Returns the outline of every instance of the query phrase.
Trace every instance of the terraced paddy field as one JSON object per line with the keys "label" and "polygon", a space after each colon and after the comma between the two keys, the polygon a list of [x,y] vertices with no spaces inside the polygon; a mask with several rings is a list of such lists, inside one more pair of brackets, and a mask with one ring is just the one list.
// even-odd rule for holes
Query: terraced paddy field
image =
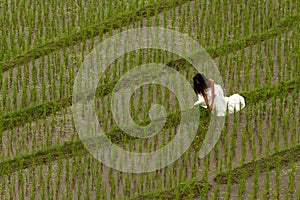
{"label": "terraced paddy field", "polygon": [[[0,53],[0,118],[0,199],[289,199],[300,199],[300,108],[299,104],[300,98],[300,6],[297,0],[246,1],[171,0],[86,0],[47,1],[35,0],[0,0],[0,20],[1,24]],[[192,38],[205,48],[214,61],[221,75],[225,95],[238,93],[245,97],[246,106],[242,111],[225,116],[225,124],[218,141],[211,152],[203,158],[199,159],[199,152],[209,126],[211,116],[200,109],[199,125],[193,142],[181,157],[166,167],[147,173],[134,173],[122,172],[106,166],[92,156],[80,139],[72,114],[73,85],[84,60],[97,45],[114,35],[130,29],[152,26],[176,30]],[[139,138],[128,135],[117,125],[110,105],[113,89],[122,76],[139,65],[150,63],[162,63],[176,70],[191,84],[196,71],[187,60],[165,50],[151,49],[143,49],[131,52],[115,60],[104,73],[104,78],[100,79],[94,99],[99,122],[109,139],[121,148],[135,152],[151,152],[164,146],[173,139],[180,124],[181,111],[176,95],[166,87],[155,84],[146,84],[135,91],[130,100],[130,115],[137,124],[144,125],[149,123],[149,111],[153,103],[160,104],[166,109],[166,122],[162,130],[156,135],[150,138]],[[195,91],[184,91],[190,93]]]}

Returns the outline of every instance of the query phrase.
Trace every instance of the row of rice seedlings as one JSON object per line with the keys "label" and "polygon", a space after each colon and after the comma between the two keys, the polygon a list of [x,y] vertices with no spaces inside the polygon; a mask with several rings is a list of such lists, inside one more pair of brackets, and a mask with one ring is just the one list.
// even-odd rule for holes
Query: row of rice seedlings
{"label": "row of rice seedlings", "polygon": [[242,199],[245,188],[245,184],[246,178],[245,172],[244,172],[241,177],[238,184],[238,195],[239,199]]}
{"label": "row of rice seedlings", "polygon": [[297,180],[295,179],[296,171],[296,165],[294,161],[292,159],[291,164],[291,168],[288,172],[288,189],[286,191],[285,195],[285,199],[289,199],[293,198],[294,190],[295,192]]}
{"label": "row of rice seedlings", "polygon": [[[293,136],[297,133],[295,125],[297,122],[297,116],[293,114],[288,110],[296,110],[296,105],[291,98],[292,93],[298,93],[296,88],[291,94],[284,95],[284,102],[276,101],[272,103],[272,99],[276,99],[279,97],[275,96],[266,102],[261,101],[257,104],[248,106],[238,115],[234,113],[231,117],[233,124],[229,127],[225,124],[224,132],[222,132],[223,138],[221,135],[220,141],[217,145],[217,151],[220,152],[224,151],[225,153],[224,157],[226,162],[230,162],[229,158],[233,158],[233,165],[236,166],[252,160],[272,154],[272,152],[280,150],[283,148],[287,148],[295,145],[292,144]],[[271,113],[265,111],[269,108],[273,108]],[[278,127],[285,127],[284,132]]]}
{"label": "row of rice seedlings", "polygon": [[[172,177],[174,177],[170,175],[169,177],[169,181],[165,182],[168,183],[173,183]],[[142,147],[141,143],[142,143],[141,139],[138,144],[139,149]],[[141,189],[138,188],[138,192],[139,191],[138,193],[143,190],[143,188],[139,188]],[[175,186],[172,184],[168,185],[165,185],[168,187]],[[193,166],[192,170],[194,172],[195,172],[195,168]],[[179,169],[181,169],[179,173],[182,174],[182,168]],[[143,148],[143,151],[145,151],[145,148]],[[154,146],[157,146],[155,143]],[[144,147],[146,146],[144,145],[142,146]],[[150,148],[151,150],[151,146],[150,144]],[[183,177],[181,176],[183,175],[179,176],[179,177]],[[131,146],[130,143],[129,146]],[[163,141],[165,140],[164,138]],[[130,147],[129,149],[131,149]],[[196,165],[192,165],[194,166]],[[171,173],[170,171],[169,173]],[[164,183],[163,181],[162,183]],[[142,187],[142,185],[140,186]],[[152,91],[153,93],[153,90]],[[146,148],[147,150],[147,147]],[[143,181],[143,178],[142,179]]]}
{"label": "row of rice seedlings", "polygon": [[[52,79],[50,79],[54,81],[46,83],[51,85],[50,89],[54,90],[49,94],[47,96],[46,94],[42,94],[43,99],[48,99],[45,97],[52,97],[56,98],[56,90],[59,90],[59,96],[65,96],[64,93],[69,95],[72,86],[71,84],[65,85],[64,83],[60,83],[64,78],[65,67],[67,66],[69,62],[68,61],[68,56],[64,58],[65,62],[65,66],[62,65],[56,62],[55,63],[56,60],[60,60],[62,59],[58,57],[61,55],[59,55],[54,58],[54,66],[61,66],[57,73],[57,78]],[[33,88],[27,88],[25,87],[29,84],[23,83],[22,92],[16,89],[11,91],[15,91],[13,100],[14,104],[14,107],[16,107],[15,104],[17,104],[18,100],[16,99],[22,99],[22,103],[21,105],[25,106],[29,104],[28,102],[35,102],[37,94],[36,90],[37,86],[36,85],[36,81],[34,81],[33,80],[34,84]],[[90,50],[93,46],[93,40],[89,40],[88,45]],[[31,93],[32,90],[32,95],[28,95],[26,91],[29,89]],[[47,91],[47,90],[43,83],[42,91]],[[23,82],[24,77],[16,80],[18,80],[18,82]],[[87,46],[83,44],[81,52],[83,53],[84,46]],[[67,81],[63,81],[67,83],[72,83],[72,81],[65,80]],[[70,74],[69,77],[74,77],[74,74]],[[60,82],[59,80],[57,84],[55,80],[59,79],[58,78],[59,76]],[[186,13],[185,10],[189,10],[189,8],[185,9],[183,13]],[[151,18],[147,17],[151,20],[149,21],[150,23],[152,18]],[[35,78],[30,78],[29,80],[33,79],[37,79]],[[55,85],[60,85],[58,89],[58,86]],[[18,94],[16,93],[22,93],[20,94],[16,95]],[[31,97],[29,101],[29,96]],[[50,62],[48,59],[48,63]],[[24,73],[22,74],[26,74],[28,73]],[[7,84],[11,84],[13,83],[9,83]],[[66,90],[66,92],[63,91]],[[21,97],[18,96],[23,96]]]}
{"label": "row of rice seedlings", "polygon": [[[231,162],[231,158],[230,160],[231,155],[229,153],[228,167]],[[229,185],[228,188],[230,188]],[[254,153],[254,155],[255,155],[255,154]]]}
{"label": "row of rice seedlings", "polygon": [[[295,119],[291,116],[297,116],[290,113],[290,109],[292,110],[296,110],[296,104],[292,102],[291,98],[291,94],[286,94],[284,99],[285,100],[281,102],[276,100],[279,96],[275,96],[271,99],[266,102],[267,106],[266,107],[262,106],[254,110],[255,122],[254,127],[258,127],[254,131],[257,142],[259,154],[263,154],[267,157],[271,152],[280,150],[280,149],[289,147],[294,146],[291,142],[293,139],[292,135],[296,133],[292,125],[293,124],[297,123]],[[272,112],[266,111],[272,107]],[[298,91],[294,90],[291,92],[294,93]],[[284,131],[280,128],[284,126]]]}
{"label": "row of rice seedlings", "polygon": [[65,141],[70,141],[77,137],[77,133],[75,130],[74,122],[73,124],[70,111],[70,110],[56,114],[54,113],[46,118],[25,124],[23,127],[17,127],[13,129],[3,131],[1,135],[1,145],[6,147],[0,153],[0,159],[3,160],[6,158],[13,157],[17,156],[21,154],[30,154],[39,150],[46,149],[51,146],[60,145]]}
{"label": "row of rice seedlings", "polygon": [[[222,33],[224,40],[223,42],[227,42],[231,39],[235,39],[243,35],[248,35],[259,32],[266,29],[271,27],[279,18],[277,18],[280,14],[289,15],[296,11],[294,10],[289,1],[279,2],[277,3],[284,8],[284,12],[278,9],[277,5],[275,5],[273,1],[266,3],[261,1],[249,2],[242,2],[236,1],[224,2],[220,3],[219,1],[215,3],[210,2],[207,6],[204,2],[205,12],[202,12],[200,24],[207,23],[204,34],[209,33],[208,29],[211,24],[217,24],[210,32]],[[212,35],[214,41],[215,45],[218,45],[217,40],[218,42],[220,36],[216,34],[217,35]],[[203,15],[209,15],[209,20],[204,20]],[[202,39],[200,44],[204,44],[209,40]],[[229,27],[222,25],[229,22],[232,25]],[[218,13],[215,15],[211,15],[208,13]]]}
{"label": "row of rice seedlings", "polygon": [[[263,162],[259,161],[260,163],[250,168],[248,166],[245,168],[236,169],[239,171],[239,175],[235,174],[235,170],[230,172],[226,172],[226,183],[223,179],[222,183],[226,185],[220,185],[221,178],[216,180],[216,184],[213,191],[211,192],[210,197],[215,197],[212,199],[224,198],[229,199],[231,195],[239,198],[256,199],[262,197],[265,199],[269,198],[282,199],[292,199],[296,197],[297,174],[296,170],[295,161],[292,156],[290,162],[288,163],[280,161],[287,158],[285,154],[284,158],[277,155],[275,159],[270,165],[270,161]],[[231,189],[232,184],[236,189]],[[234,177],[234,182],[232,182],[232,177]],[[226,193],[222,193],[223,190]],[[267,159],[269,157],[264,157]]]}
{"label": "row of rice seedlings", "polygon": [[[46,101],[59,99],[69,97],[71,93],[72,84],[74,79],[74,64],[69,68],[64,68],[65,66],[60,64],[63,62],[59,59],[63,58],[58,54],[52,55],[54,63],[50,65],[50,58],[44,60],[37,66],[33,61],[30,67],[27,63],[25,68],[18,67],[16,71],[11,70],[7,75],[3,81],[3,88],[2,93],[3,97],[4,111],[6,113],[35,105]],[[75,61],[66,55],[66,60]],[[42,67],[46,62],[49,67]]]}
{"label": "row of rice seedlings", "polygon": [[[143,7],[145,5],[143,1],[135,2],[137,1],[131,1],[129,2],[117,2],[119,6],[116,7],[124,7],[124,10],[128,13],[126,8],[124,6],[125,4],[129,4],[130,7],[134,7],[135,8],[140,7],[134,4],[139,4]],[[44,48],[45,46],[38,46],[40,47],[44,49],[45,49],[46,52],[45,53],[47,54],[52,52],[52,50],[48,50]],[[61,44],[61,45],[56,42],[54,42],[53,45],[58,45],[62,47],[65,47],[65,44]],[[75,30],[73,27],[72,29],[73,33],[75,33],[79,30]],[[85,36],[82,39],[85,43],[86,39],[86,35],[83,35]],[[48,45],[52,46],[50,45],[53,43],[49,42],[45,44],[46,46],[47,48],[47,44]],[[31,50],[34,55],[34,51],[38,51],[38,48],[36,49]],[[110,3],[109,1],[110,7],[114,5],[113,4],[111,0]],[[87,29],[96,29],[94,28],[96,27],[92,26]],[[156,2],[152,1],[149,1],[149,3],[153,4]],[[157,4],[154,6],[158,7],[160,6],[157,1]],[[115,10],[117,14],[121,14],[117,12],[119,11],[115,9],[114,9],[114,12]],[[52,49],[57,49],[57,47],[49,47]],[[129,23],[131,21],[129,20],[125,23]],[[104,4],[107,2],[101,2]],[[92,12],[88,14],[93,14],[93,12]],[[84,27],[83,25],[84,29],[86,29],[85,25]],[[90,34],[93,34],[93,31],[91,30],[92,33]],[[101,31],[99,33],[101,36]],[[99,25],[99,21],[97,21],[98,23]],[[106,28],[108,27],[104,27],[104,29]],[[86,6],[88,4],[87,2]],[[103,14],[105,13],[103,12],[102,12]],[[59,38],[58,41],[60,41]],[[97,13],[99,13],[98,11]],[[81,17],[80,19],[82,19]],[[70,35],[69,33],[68,35]],[[51,36],[50,38],[52,38]],[[63,38],[65,38],[64,36]],[[6,41],[5,39],[4,41]],[[18,59],[17,57],[16,59]],[[127,17],[128,19],[128,16]]]}
{"label": "row of rice seedlings", "polygon": [[[51,74],[51,71],[48,70],[48,74]],[[113,73],[116,74],[116,71]],[[132,66],[131,63],[130,66]],[[114,68],[113,68],[114,70],[116,69]],[[19,72],[18,74],[20,74]],[[28,78],[27,77],[27,79],[28,79]],[[4,94],[4,96],[5,96],[5,95]]]}
{"label": "row of rice seedlings", "polygon": [[[210,9],[214,8],[216,6],[210,6],[211,8]],[[210,41],[208,38],[206,41]],[[216,12],[219,13],[223,13],[221,12]],[[211,5],[210,3],[209,5]],[[235,3],[234,5],[236,5]],[[188,11],[187,13],[189,13]],[[235,21],[237,21],[236,19]],[[189,5],[189,4],[188,3],[188,5]],[[220,9],[220,6],[219,7]],[[209,14],[209,16],[210,16],[210,15]],[[226,20],[225,21],[226,23]],[[223,24],[224,26],[224,23]],[[234,25],[234,27],[235,27],[235,26]],[[211,31],[210,30],[210,32],[211,32]]]}
{"label": "row of rice seedlings", "polygon": [[[67,137],[73,139],[73,134],[76,134],[73,122],[71,122],[71,116],[69,112],[65,113],[61,113],[60,115],[54,114],[46,120],[39,120],[37,126],[33,124],[27,124],[24,129],[15,129],[5,132],[5,136],[7,136],[8,143],[9,144],[7,149],[10,152],[3,151],[3,154],[5,154],[5,157],[15,155],[19,153],[29,153],[35,150],[43,149],[53,145],[57,145],[64,141],[68,132],[74,133]],[[105,110],[109,104],[109,98],[107,101],[103,101],[101,106],[103,110],[99,114],[99,118],[104,127],[107,132],[111,126],[112,114],[110,111],[104,118],[102,113],[107,113],[107,110]],[[23,150],[24,146],[23,144],[28,142],[33,145],[27,146],[27,150]],[[150,108],[150,103],[154,101],[148,98],[148,108]],[[17,141],[11,137],[18,138]],[[144,115],[145,113],[149,110],[144,110]],[[61,119],[61,122],[57,120],[57,119]],[[172,107],[167,104],[166,106]]]}
{"label": "row of rice seedlings", "polygon": [[[225,87],[228,88],[229,93],[238,90],[248,90],[252,87],[260,87],[262,84],[270,86],[275,83],[281,80],[289,80],[297,75],[297,64],[295,65],[298,55],[293,52],[298,49],[297,40],[294,31],[297,30],[297,26],[292,29],[292,31],[283,35],[279,34],[278,38],[279,39],[272,39],[253,45],[251,45],[247,48],[242,50],[235,54],[225,53],[224,57],[219,57],[219,68],[225,82]],[[281,54],[290,55],[286,59],[282,60]],[[285,43],[277,43],[282,40],[280,38],[284,39]],[[293,74],[286,71],[292,71],[296,72]],[[226,69],[227,66],[232,66],[228,69]]]}
{"label": "row of rice seedlings", "polygon": [[[137,107],[136,111],[133,111],[133,114],[135,114],[135,118],[138,118],[137,113],[138,113],[142,110],[143,115],[145,118],[145,114],[149,107],[151,102],[155,102],[154,96],[156,96],[158,102],[156,103],[162,103],[162,99],[161,101],[162,96],[161,89],[158,89],[161,87],[155,87],[156,91],[153,90],[154,88],[150,86],[149,85],[148,93],[149,94],[145,97],[148,98],[147,104],[142,107],[141,106],[141,100],[139,100],[138,109]],[[166,181],[166,187],[170,188],[175,185],[171,183],[174,183],[173,178],[172,180],[173,176],[169,175],[169,181]],[[139,140],[138,144],[137,145],[140,152],[142,147],[144,153],[145,149],[145,144],[144,142],[142,146],[142,140]],[[138,192],[137,191],[138,194],[142,192],[143,190],[143,184],[138,184],[140,187],[137,188]],[[146,90],[143,88],[141,88],[139,96],[140,94],[140,99],[143,99],[142,93]],[[147,145],[146,147],[146,151],[149,151],[150,148],[151,150],[152,143],[150,143],[150,146],[148,146],[149,149],[147,150]],[[153,146],[157,146],[157,138],[154,142]],[[141,177],[142,183],[144,179],[142,175]],[[181,167],[180,174],[182,174],[182,169]],[[167,139],[164,137],[163,141],[165,141]],[[167,98],[168,100],[169,95],[168,93]],[[146,107],[146,109],[141,109],[144,107]],[[164,183],[162,180],[160,183]],[[172,172],[169,172],[169,174],[171,173],[172,174]],[[129,146],[131,146],[130,143]],[[183,177],[181,176],[180,176],[181,178]],[[130,149],[133,147],[129,148]],[[167,184],[170,183],[169,185]]]}
{"label": "row of rice seedlings", "polygon": [[231,157],[229,153],[229,158],[227,163],[228,165],[229,167],[230,165],[231,160],[230,157]]}
{"label": "row of rice seedlings", "polygon": [[[103,13],[107,14],[104,11],[100,12],[92,12],[89,11],[85,12],[84,8],[80,8],[83,7],[87,7],[92,9],[96,9],[100,6],[95,7],[90,5],[98,4],[95,2],[89,2],[85,4],[84,5],[80,3],[79,5],[75,4],[76,9],[71,10],[71,11],[66,13],[70,14],[69,13],[73,14],[73,12],[72,11],[74,10],[76,11],[74,15],[79,19],[84,19],[84,17],[87,17],[87,19],[91,19],[94,21],[91,23],[89,23],[89,20],[84,20],[80,21],[85,24],[79,28],[81,28],[81,29],[87,25],[92,24],[99,21],[103,21],[100,19],[96,19],[98,18],[93,15],[99,15],[99,13],[103,15]],[[119,9],[122,9],[127,10],[126,3],[115,3],[111,1],[110,0],[108,7],[109,9],[105,9],[105,2],[102,3],[101,9],[106,10],[108,10],[108,15],[109,17],[112,12],[114,16],[115,15],[119,13]],[[250,8],[251,8],[251,6],[247,6],[243,7],[244,3],[236,2],[234,2],[233,6],[231,6],[235,8],[231,11],[235,13],[232,16],[235,18],[241,19],[240,14],[236,14],[241,11],[245,12],[245,9]],[[275,6],[269,6],[267,10],[265,12],[264,7],[261,6],[259,9],[261,14],[259,15],[254,15],[256,17],[262,19],[270,18],[274,20],[274,17],[271,17],[269,13],[273,13],[268,9],[274,9],[276,10],[272,12],[276,12],[277,7]],[[207,2],[203,2],[206,3],[202,6],[208,7],[206,15],[207,14],[215,11],[215,13],[225,13],[221,11],[223,10],[215,10],[218,9],[222,9],[222,5],[221,7],[219,0],[215,5],[211,3],[207,5]],[[243,27],[234,23],[244,23],[244,21],[233,20],[229,23],[233,23],[232,27],[231,27],[225,30],[233,30],[234,35],[238,34],[239,31],[236,31],[237,29]],[[283,4],[281,5],[285,10],[289,10],[289,13],[280,13],[279,11],[279,14],[284,14],[285,16],[292,13],[295,7],[291,7],[290,2],[280,2]],[[59,9],[53,9],[54,11],[53,12],[58,10],[59,11],[66,9],[72,9],[71,7],[75,5],[74,4],[73,2],[72,5],[64,7],[64,5],[59,5]],[[63,20],[61,21],[66,21],[66,16],[63,14],[66,12],[62,12],[62,16],[58,15],[57,15],[60,20],[53,20],[55,21],[53,22]],[[135,5],[140,3],[133,1],[128,2],[129,7],[134,7],[132,6],[139,7]],[[45,8],[39,9],[31,9],[29,13],[33,12],[37,12],[46,8],[48,8],[48,6],[43,7]],[[78,17],[78,10],[84,10],[83,13],[83,17]],[[66,30],[65,25],[66,27],[66,22],[62,22],[58,24],[63,27],[63,30]],[[251,28],[255,28],[261,24],[266,27],[268,26],[263,23],[259,23]],[[44,27],[46,26],[42,23],[33,23],[34,25],[39,24],[36,26],[41,25],[39,26]],[[215,21],[217,21],[215,16],[213,15],[214,20],[207,24],[214,24]],[[39,34],[44,36],[42,37],[49,38],[53,38],[51,37],[47,37],[43,31]],[[253,15],[254,11],[250,11],[250,12],[246,14],[247,16],[252,14]],[[35,20],[35,17],[30,17],[24,19]],[[79,31],[73,27],[71,27],[71,31]],[[215,32],[221,31],[223,30],[217,27]],[[141,6],[145,5],[145,1],[142,1]],[[46,28],[37,28],[37,30],[43,30]],[[5,11],[7,11],[7,6],[8,5],[4,6]],[[230,34],[225,32],[224,36],[225,35],[232,35]],[[207,40],[205,41],[210,41],[209,37],[205,39]],[[45,14],[40,12],[39,12],[38,16],[39,15]],[[17,13],[14,15],[18,15],[17,11],[12,13]],[[244,19],[246,20],[251,18],[249,17],[248,17]],[[110,8],[114,6],[115,6],[114,9],[110,9]],[[229,20],[224,19],[224,23],[225,22]],[[16,20],[17,20],[17,17],[12,18]],[[15,36],[11,33],[11,37]],[[229,4],[226,1],[225,5]],[[198,15],[199,12],[194,13]],[[212,30],[211,30],[206,33],[211,32],[212,32]],[[20,36],[19,36],[19,38],[25,38]],[[231,21],[231,15],[229,18],[230,20]],[[275,15],[275,20],[277,20],[276,16]],[[47,31],[47,32],[52,33],[51,31]],[[228,17],[224,15],[224,18]],[[261,15],[265,15],[262,18]],[[53,27],[53,24],[51,24],[51,27]],[[21,32],[20,35],[24,35]],[[11,40],[15,40],[12,37]],[[41,42],[40,40],[36,43]],[[11,6],[16,6],[12,4]],[[236,8],[239,6],[239,9]],[[228,7],[227,5],[227,9],[228,11]],[[207,26],[209,29],[209,25]],[[23,42],[25,41],[27,40],[23,40]],[[23,45],[21,46],[25,46],[27,45]],[[40,17],[37,18],[40,19]],[[32,4],[35,5],[37,4]],[[113,5],[116,4],[118,5]],[[229,12],[224,12],[227,13]],[[210,16],[212,15],[207,15]],[[53,18],[48,18],[51,19]],[[3,48],[6,49],[8,48]]]}
{"label": "row of rice seedlings", "polygon": [[126,1],[111,1],[113,0],[99,2],[94,0],[85,2],[80,1],[76,2],[72,1],[56,2],[45,2],[41,3],[36,1],[27,2],[9,1],[5,0],[2,4],[2,14],[0,19],[4,25],[3,29],[5,37],[1,46],[7,47],[2,49],[5,53],[4,60],[8,60],[20,53],[35,47],[41,43],[45,43],[62,36],[69,35],[85,28],[99,23],[117,16],[121,13],[124,13],[133,8],[135,9],[145,5],[145,1],[138,1],[134,0]]}
{"label": "row of rice seedlings", "polygon": [[[74,54],[74,47],[72,48],[71,55],[67,54],[71,52],[67,52],[64,48],[62,56],[59,52],[53,56],[47,57],[47,62],[45,63],[42,58],[42,63],[48,66],[48,74],[49,76],[50,69],[59,67],[60,69],[54,73],[50,73],[52,76],[47,78],[45,82],[48,83],[43,83],[44,79],[37,82],[42,82],[42,96],[43,101],[55,99],[59,98],[68,97],[73,86],[72,84],[74,77],[74,71],[74,62],[76,62],[76,69],[80,60],[83,60],[85,55],[84,52],[86,52],[85,47],[88,46],[90,51],[94,46],[93,42],[93,38],[87,42],[88,44],[86,45],[85,42],[80,46],[79,52],[82,52],[81,55]],[[33,79],[33,89],[29,88],[21,87],[26,89],[20,94],[16,95],[18,91],[20,93],[18,88],[12,91],[16,91],[13,100],[14,103],[17,104],[18,98],[21,98],[22,94],[32,97],[29,101],[28,98],[23,98],[23,99],[33,103],[36,102],[31,100],[36,98],[36,76],[38,75],[33,74],[29,80]],[[4,89],[8,87],[13,87],[11,81],[14,74],[11,70],[9,74],[10,75],[9,79],[5,81],[5,85]],[[22,83],[24,78],[25,77],[18,77],[18,82],[24,86],[28,85],[28,83]],[[35,66],[32,61],[33,69],[38,68],[42,70],[42,64]],[[65,72],[67,68],[69,75],[69,79],[65,80]],[[33,95],[27,95],[27,90],[33,91]],[[17,74],[28,74],[27,72],[19,73],[22,70],[18,70]],[[51,94],[46,94],[48,86],[51,90],[48,92]],[[62,60],[65,62],[55,62],[58,60]],[[6,98],[6,89],[3,94]],[[59,88],[55,87],[59,84]],[[60,93],[56,93],[57,89]],[[8,104],[9,109],[11,104]],[[73,69],[70,73],[70,69]],[[60,94],[58,98],[57,94]],[[42,74],[42,79],[44,76]],[[68,67],[71,65],[71,68]],[[24,104],[28,102],[22,103]],[[5,103],[6,106],[6,100]]]}
{"label": "row of rice seedlings", "polygon": [[[164,188],[171,188],[175,186],[175,182],[178,184],[177,176],[173,173],[177,173],[181,174],[183,173],[183,167],[184,165],[180,164],[179,166],[180,166],[179,172],[175,172],[178,171],[178,166],[175,162],[174,165],[170,168],[166,169],[158,170],[161,172],[156,172],[151,174],[147,174],[146,179],[143,174],[141,175],[134,176],[134,177],[137,181],[137,183],[135,183],[136,187],[136,194],[142,194],[144,191],[161,190]],[[140,183],[146,183],[148,186],[152,186],[150,187],[142,187],[145,185]],[[155,182],[154,183],[152,179],[154,177],[155,177],[159,178],[155,180]],[[186,158],[190,159],[187,153],[185,155]],[[159,173],[160,175],[159,176],[155,175],[155,174]],[[135,196],[134,193],[129,196]],[[184,167],[186,170],[187,168],[188,167]],[[157,187],[152,187],[155,185]],[[186,176],[185,174],[185,178],[186,180]],[[181,176],[178,177],[182,177],[182,175]]]}

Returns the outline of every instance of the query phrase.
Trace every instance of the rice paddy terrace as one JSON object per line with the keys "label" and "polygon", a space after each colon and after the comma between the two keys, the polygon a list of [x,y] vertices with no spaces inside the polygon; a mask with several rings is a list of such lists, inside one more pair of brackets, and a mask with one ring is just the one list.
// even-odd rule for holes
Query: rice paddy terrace
{"label": "rice paddy terrace", "polygon": [[[0,199],[266,199],[300,199],[300,140],[299,127],[300,115],[299,111],[300,91],[300,2],[296,0],[244,0],[217,0],[213,1],[203,0],[85,0],[48,1],[36,0],[0,0],[0,72]],[[221,136],[213,150],[201,160],[198,155],[209,124],[209,115],[204,113],[199,120],[200,125],[192,144],[180,158],[167,167],[148,173],[126,173],[108,167],[97,160],[88,152],[79,137],[74,122],[72,112],[72,97],[74,81],[84,59],[98,44],[116,34],[129,29],[151,26],[172,29],[185,34],[197,41],[213,59],[219,70],[224,83],[224,91],[227,95],[238,93],[245,97],[246,106],[242,111],[226,116]],[[95,97],[99,122],[110,140],[120,147],[129,151],[149,152],[164,146],[173,139],[180,122],[180,110],[175,95],[165,87],[155,84],[144,85],[134,92],[131,99],[131,117],[139,124],[149,124],[149,111],[153,103],[161,104],[167,112],[167,120],[161,132],[153,137],[145,139],[132,137],[123,132],[117,125],[110,107],[111,95],[115,85],[125,73],[139,65],[149,63],[164,63],[176,70],[192,84],[192,78],[196,72],[189,62],[167,51],[155,49],[141,49],[129,53],[117,59],[105,72],[104,78],[99,81]]]}

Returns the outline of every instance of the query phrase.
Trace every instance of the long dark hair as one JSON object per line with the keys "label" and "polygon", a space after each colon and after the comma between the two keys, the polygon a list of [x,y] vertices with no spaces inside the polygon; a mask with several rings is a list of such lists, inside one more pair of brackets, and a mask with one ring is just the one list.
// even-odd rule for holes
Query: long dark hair
{"label": "long dark hair", "polygon": [[205,94],[205,90],[210,87],[210,85],[208,79],[204,76],[205,75],[201,73],[197,73],[193,78],[194,90],[196,94],[202,94],[202,96],[203,96],[207,95]]}

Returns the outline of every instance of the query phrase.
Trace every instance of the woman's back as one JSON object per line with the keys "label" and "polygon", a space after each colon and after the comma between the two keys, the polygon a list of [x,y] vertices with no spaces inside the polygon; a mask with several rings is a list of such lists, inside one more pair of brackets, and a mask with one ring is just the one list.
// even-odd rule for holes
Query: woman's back
{"label": "woman's back", "polygon": [[[217,84],[214,84],[214,94],[215,96],[214,101],[213,108],[212,112],[217,116],[224,116],[226,115],[227,107],[229,113],[233,113],[235,109],[237,112],[245,107],[245,102],[244,98],[240,95],[238,94],[234,94],[228,97],[224,97],[224,92],[221,86]],[[207,107],[204,100],[202,95],[198,93],[198,101],[193,105],[200,105],[205,108],[207,108]],[[205,93],[207,96],[209,104],[211,104],[212,100],[212,91],[211,87],[210,87],[205,90]]]}
{"label": "woman's back", "polygon": [[[226,112],[226,101],[223,90],[221,86],[217,84],[214,84],[214,90],[215,97],[214,101],[213,108],[212,112],[216,112],[216,115],[219,116],[225,116]],[[212,102],[212,96],[211,87],[207,89],[206,92],[208,98],[209,104]]]}

